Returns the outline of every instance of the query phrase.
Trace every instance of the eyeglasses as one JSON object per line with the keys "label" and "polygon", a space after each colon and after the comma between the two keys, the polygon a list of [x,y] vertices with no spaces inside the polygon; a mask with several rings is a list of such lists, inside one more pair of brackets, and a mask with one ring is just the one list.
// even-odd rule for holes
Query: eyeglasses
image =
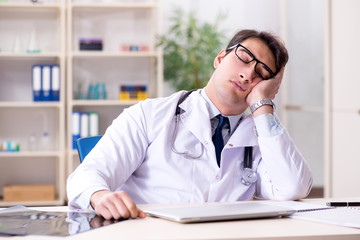
{"label": "eyeglasses", "polygon": [[225,50],[227,51],[231,50],[235,48],[235,54],[238,58],[238,59],[247,64],[253,61],[257,61],[254,68],[255,72],[259,75],[262,80],[267,80],[273,78],[275,75],[273,71],[265,64],[257,59],[247,48],[240,44],[237,44],[232,46]]}

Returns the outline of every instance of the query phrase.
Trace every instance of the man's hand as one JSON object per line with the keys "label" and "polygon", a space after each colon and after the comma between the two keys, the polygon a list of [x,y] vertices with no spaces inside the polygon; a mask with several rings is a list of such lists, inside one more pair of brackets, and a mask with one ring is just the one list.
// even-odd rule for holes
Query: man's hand
{"label": "man's hand", "polygon": [[[283,76],[284,72],[284,68],[282,68],[279,72],[273,79],[265,80],[262,81],[257,84],[248,95],[246,99],[248,106],[250,106],[262,99],[274,99],[279,90],[280,86]],[[253,116],[255,117],[261,114],[268,113],[272,113],[273,111],[272,107],[268,105],[264,105],[264,106],[255,111]]]}
{"label": "man's hand", "polygon": [[136,204],[134,202],[127,193],[123,191],[113,192],[106,190],[102,190],[94,193],[91,197],[90,201],[92,206],[95,210],[96,214],[101,216],[108,220],[111,219],[130,218],[137,218],[135,217],[145,218],[147,214],[137,208]]}

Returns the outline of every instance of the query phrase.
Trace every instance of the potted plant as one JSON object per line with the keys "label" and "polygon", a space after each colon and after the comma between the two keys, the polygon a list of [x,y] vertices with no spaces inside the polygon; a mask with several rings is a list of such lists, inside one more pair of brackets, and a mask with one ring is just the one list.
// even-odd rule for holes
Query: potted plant
{"label": "potted plant", "polygon": [[219,21],[225,17],[219,13],[214,24],[206,23],[200,23],[195,17],[195,12],[185,13],[181,8],[175,8],[173,17],[170,19],[171,25],[169,32],[165,35],[159,37],[159,46],[163,46],[164,66],[164,77],[165,81],[169,81],[176,90],[187,90],[200,88],[204,87],[210,78],[213,71],[213,63],[214,59],[221,49],[224,37],[223,33],[219,32]]}

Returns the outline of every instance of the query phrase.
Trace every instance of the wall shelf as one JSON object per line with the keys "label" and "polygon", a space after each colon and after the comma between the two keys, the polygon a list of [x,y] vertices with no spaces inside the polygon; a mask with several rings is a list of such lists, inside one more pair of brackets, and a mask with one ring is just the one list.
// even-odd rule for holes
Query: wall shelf
{"label": "wall shelf", "polygon": [[27,2],[21,3],[10,2],[8,3],[0,3],[0,8],[7,9],[59,9],[63,6],[62,5],[61,3],[45,3],[47,2],[41,3],[30,3],[32,2],[26,3]]}
{"label": "wall shelf", "polygon": [[130,106],[139,102],[140,101],[134,100],[73,100],[73,106]]}
{"label": "wall shelf", "polygon": [[55,52],[57,53],[52,52],[36,53],[23,53],[5,52],[0,52],[0,59],[2,58],[6,58],[10,59],[13,58],[17,58],[15,59],[21,58],[25,60],[28,59],[33,59],[40,58],[38,59],[45,58],[59,58],[61,54],[60,52]]}
{"label": "wall shelf", "polygon": [[71,53],[71,56],[75,58],[97,57],[101,58],[114,57],[122,58],[135,57],[158,57],[158,55],[159,53],[155,51],[143,52],[119,52],[121,51],[115,52],[116,51],[110,52],[111,51],[106,52],[100,51],[102,52],[92,51],[77,51]]}
{"label": "wall shelf", "polygon": [[23,102],[7,101],[9,102],[4,101],[0,101],[0,108],[61,108],[63,105],[61,103],[57,102]]}
{"label": "wall shelf", "polygon": [[21,151],[21,150],[18,152],[8,152],[0,151],[0,159],[3,158],[17,158],[22,157],[20,158],[31,157],[61,157],[62,153],[58,151]]}
{"label": "wall shelf", "polygon": [[74,3],[72,4],[72,8],[77,9],[75,8],[86,9],[90,9],[94,8],[99,9],[112,9],[116,8],[123,9],[151,9],[157,7],[157,3],[155,2],[146,2],[140,3],[142,2],[136,3],[125,2],[123,3],[119,2],[117,3]]}

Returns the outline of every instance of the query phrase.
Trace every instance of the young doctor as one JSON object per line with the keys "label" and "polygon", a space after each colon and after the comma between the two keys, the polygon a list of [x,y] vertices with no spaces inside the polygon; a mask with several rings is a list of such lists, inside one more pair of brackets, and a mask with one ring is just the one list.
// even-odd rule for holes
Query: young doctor
{"label": "young doctor", "polygon": [[[288,57],[287,50],[281,41],[270,33],[251,30],[244,30],[237,33],[226,48],[217,55],[214,61],[215,70],[206,87],[187,94],[184,90],[165,98],[148,99],[127,109],[115,119],[102,138],[81,164],[68,179],[67,188],[70,207],[80,209],[94,209],[97,214],[109,219],[144,217],[147,215],[137,208],[136,204],[149,203],[173,203],[250,200],[254,197],[267,199],[286,200],[304,198],[310,191],[313,179],[311,171],[286,131],[280,124],[274,112],[273,100],[279,89]],[[249,106],[252,114],[244,113]],[[220,119],[219,114],[228,117]]]}

